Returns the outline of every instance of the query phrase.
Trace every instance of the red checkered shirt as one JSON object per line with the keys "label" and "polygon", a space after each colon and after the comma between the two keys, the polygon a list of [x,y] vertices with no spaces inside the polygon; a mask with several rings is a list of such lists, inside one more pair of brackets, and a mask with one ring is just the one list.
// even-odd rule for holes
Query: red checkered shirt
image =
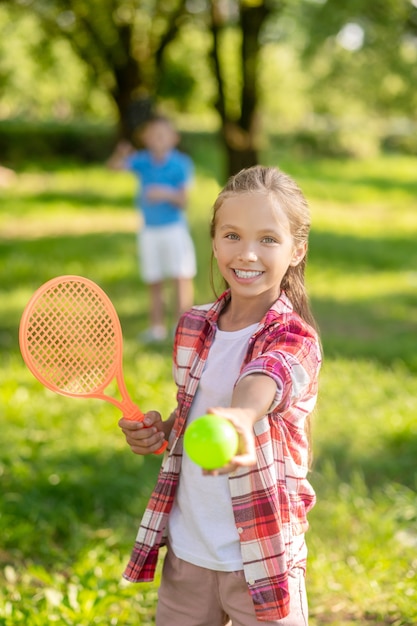
{"label": "red checkered shirt", "polygon": [[[239,469],[228,476],[236,527],[239,535],[245,576],[259,622],[283,619],[289,612],[288,571],[295,565],[305,568],[305,555],[298,561],[293,549],[293,537],[306,531],[308,527],[306,515],[315,503],[315,492],[306,478],[308,467],[308,443],[305,431],[305,420],[316,404],[318,377],[321,361],[320,345],[316,332],[297,315],[286,295],[282,292],[280,297],[266,314],[251,337],[238,380],[251,373],[261,373],[273,377],[277,388],[275,399],[268,413],[254,425],[257,460],[256,465]],[[130,561],[123,575],[130,582],[153,581],[160,546],[165,544],[168,517],[173,504],[180,475],[184,431],[189,411],[199,383],[207,356],[215,335],[216,323],[220,313],[230,297],[228,290],[213,304],[195,307],[180,319],[174,346],[174,377],[178,388],[176,416],[169,443],[156,485],[142,519]]]}

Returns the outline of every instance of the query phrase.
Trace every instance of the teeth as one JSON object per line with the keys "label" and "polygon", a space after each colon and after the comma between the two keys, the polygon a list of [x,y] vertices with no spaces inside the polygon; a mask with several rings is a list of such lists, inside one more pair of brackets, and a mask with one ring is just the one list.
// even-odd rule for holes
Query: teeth
{"label": "teeth", "polygon": [[245,270],[247,271],[235,269],[234,271],[238,278],[247,279],[255,277],[260,275],[263,273],[260,271],[255,271]]}

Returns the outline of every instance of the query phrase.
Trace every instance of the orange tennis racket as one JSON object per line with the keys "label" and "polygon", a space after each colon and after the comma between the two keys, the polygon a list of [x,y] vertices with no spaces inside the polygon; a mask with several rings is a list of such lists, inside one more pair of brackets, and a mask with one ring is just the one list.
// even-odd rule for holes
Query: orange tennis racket
{"label": "orange tennis racket", "polygon": [[[121,326],[116,310],[106,293],[94,282],[84,277],[68,275],[55,278],[42,285],[32,296],[24,310],[20,324],[19,335],[20,348],[24,361],[31,372],[44,386],[57,393],[72,397],[97,398],[108,401],[120,409],[128,420],[143,421],[144,415],[131,399],[125,385],[122,360],[123,342]],[[106,388],[115,378],[121,395],[121,401],[105,393]],[[167,441],[156,452],[161,453],[167,448]]]}

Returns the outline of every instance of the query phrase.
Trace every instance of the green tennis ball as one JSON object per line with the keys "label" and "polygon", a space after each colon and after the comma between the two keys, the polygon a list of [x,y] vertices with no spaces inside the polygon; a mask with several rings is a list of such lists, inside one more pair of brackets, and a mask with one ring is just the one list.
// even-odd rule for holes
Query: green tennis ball
{"label": "green tennis ball", "polygon": [[236,430],[229,420],[220,416],[208,414],[196,419],[190,424],[186,430],[184,436],[184,447],[187,454],[192,461],[204,469],[209,470],[220,468],[227,464],[236,453],[238,448],[238,435]]}

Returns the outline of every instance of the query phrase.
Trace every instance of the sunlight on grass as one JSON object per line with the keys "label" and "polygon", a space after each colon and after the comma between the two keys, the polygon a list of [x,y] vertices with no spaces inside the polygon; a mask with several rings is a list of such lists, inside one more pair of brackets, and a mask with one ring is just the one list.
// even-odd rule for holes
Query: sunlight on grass
{"label": "sunlight on grass", "polygon": [[[314,273],[309,271],[309,285],[316,298],[330,296],[332,300],[348,302],[366,300],[375,297],[391,296],[394,301],[396,293],[403,295],[415,295],[417,288],[417,271],[406,270],[401,272],[384,271],[380,272],[372,271],[364,271],[353,273],[346,272],[342,277],[336,268],[315,269]],[[414,314],[408,307],[404,311],[404,317]],[[329,295],[329,285],[331,285],[331,292]]]}
{"label": "sunlight on grass", "polygon": [[375,206],[379,203],[388,207],[408,206],[414,204],[417,188],[417,182],[415,176],[415,158],[397,155],[384,155],[370,159],[355,160],[337,159],[314,159],[314,161],[289,159],[285,156],[274,160],[268,157],[268,161],[278,165],[293,175],[311,202],[319,198],[320,202],[334,202],[336,207],[344,205],[348,212],[350,206],[365,205]]}
{"label": "sunlight on grass", "polygon": [[313,229],[317,228],[331,232],[338,231],[342,233],[344,229],[359,238],[374,238],[383,237],[389,240],[398,235],[404,235],[408,237],[417,229],[417,216],[415,200],[411,201],[408,192],[403,206],[396,200],[390,207],[385,198],[382,204],[369,205],[365,203],[361,204],[352,204],[339,203],[331,201],[311,201],[311,205],[313,225]]}

